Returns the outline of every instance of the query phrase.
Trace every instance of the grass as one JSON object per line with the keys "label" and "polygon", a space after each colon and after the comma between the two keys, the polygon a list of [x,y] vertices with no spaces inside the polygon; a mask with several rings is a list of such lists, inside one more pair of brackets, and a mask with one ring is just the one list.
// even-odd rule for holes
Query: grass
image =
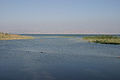
{"label": "grass", "polygon": [[13,34],[4,33],[0,32],[0,40],[11,40],[24,39],[33,39],[33,37],[29,36],[25,36]]}
{"label": "grass", "polygon": [[83,37],[83,39],[88,41],[91,42],[105,44],[120,44],[120,37],[116,36],[108,35],[100,35],[98,36],[91,36]]}

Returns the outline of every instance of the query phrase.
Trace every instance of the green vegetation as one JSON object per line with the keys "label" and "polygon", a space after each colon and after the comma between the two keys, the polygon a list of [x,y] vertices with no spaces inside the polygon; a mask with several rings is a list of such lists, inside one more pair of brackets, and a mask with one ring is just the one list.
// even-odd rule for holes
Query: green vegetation
{"label": "green vegetation", "polygon": [[29,36],[25,36],[13,34],[11,34],[0,32],[0,40],[11,40],[24,39],[33,39],[33,37]]}
{"label": "green vegetation", "polygon": [[89,36],[82,38],[85,40],[89,40],[87,41],[92,42],[104,44],[120,44],[120,37],[116,36],[108,35],[101,35],[97,36]]}

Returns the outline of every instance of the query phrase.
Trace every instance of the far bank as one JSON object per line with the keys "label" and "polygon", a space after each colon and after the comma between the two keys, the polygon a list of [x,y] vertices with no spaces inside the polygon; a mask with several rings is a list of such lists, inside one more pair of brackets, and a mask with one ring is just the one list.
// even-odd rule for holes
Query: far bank
{"label": "far bank", "polygon": [[0,40],[12,40],[25,39],[34,39],[34,37],[30,36],[26,36],[14,34],[11,34],[0,32]]}

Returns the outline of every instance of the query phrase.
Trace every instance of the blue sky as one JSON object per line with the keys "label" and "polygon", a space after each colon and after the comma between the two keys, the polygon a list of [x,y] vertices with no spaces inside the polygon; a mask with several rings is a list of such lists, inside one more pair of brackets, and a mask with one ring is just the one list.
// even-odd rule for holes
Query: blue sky
{"label": "blue sky", "polygon": [[63,33],[120,33],[120,0],[0,0],[0,30],[1,32],[20,33]]}

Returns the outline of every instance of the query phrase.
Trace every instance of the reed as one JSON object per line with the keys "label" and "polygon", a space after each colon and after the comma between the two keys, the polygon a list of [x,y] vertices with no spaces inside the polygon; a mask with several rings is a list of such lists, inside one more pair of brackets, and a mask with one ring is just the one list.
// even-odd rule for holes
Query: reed
{"label": "reed", "polygon": [[120,44],[120,37],[116,36],[108,35],[101,35],[99,36],[91,36],[83,37],[83,39],[88,41],[91,42],[105,44]]}

